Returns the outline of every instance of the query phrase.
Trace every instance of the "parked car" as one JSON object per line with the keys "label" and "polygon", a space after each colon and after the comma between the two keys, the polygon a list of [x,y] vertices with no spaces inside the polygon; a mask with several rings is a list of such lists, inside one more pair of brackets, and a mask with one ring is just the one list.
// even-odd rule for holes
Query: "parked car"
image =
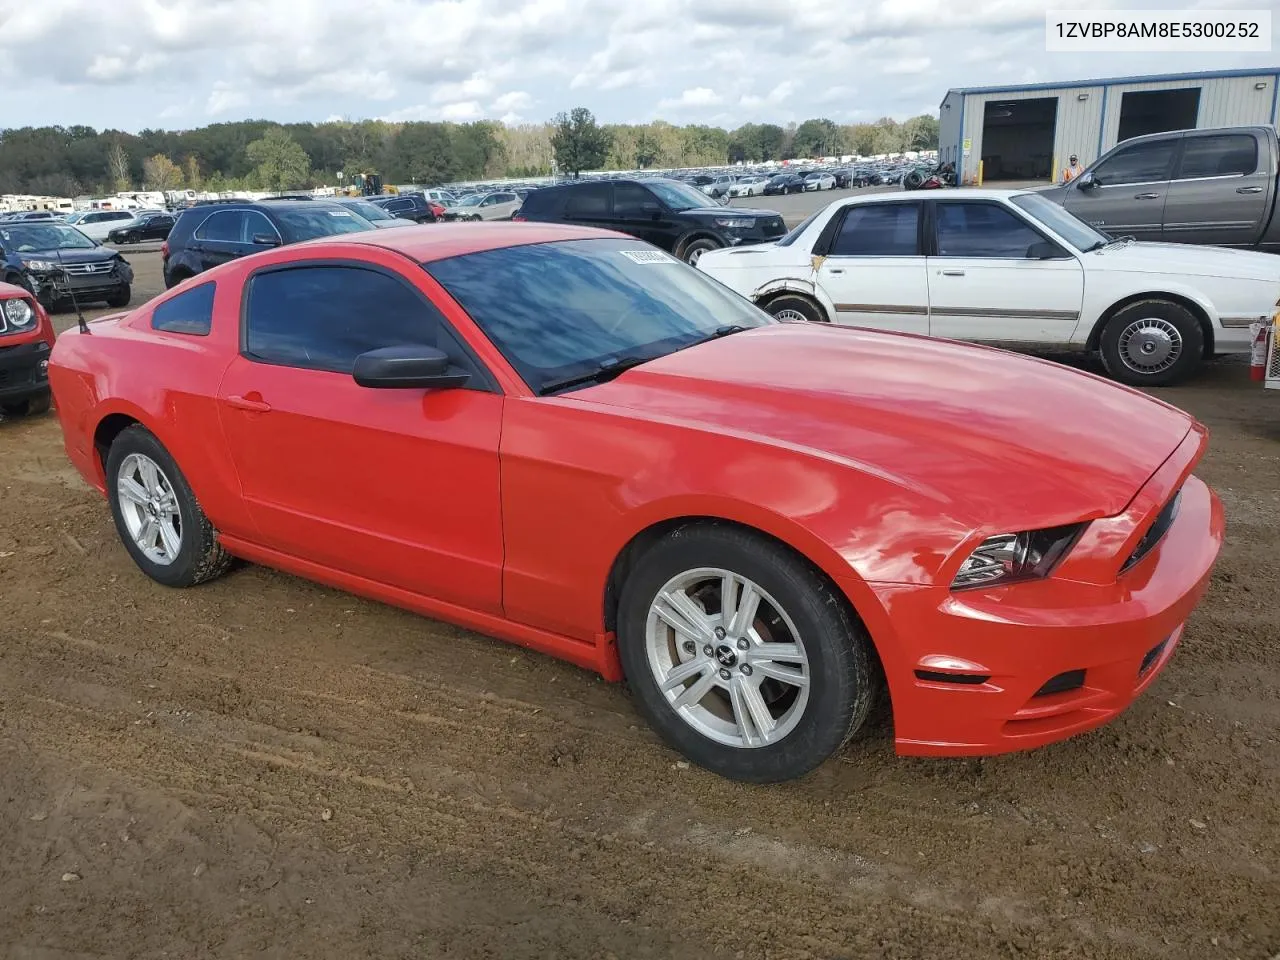
{"label": "parked car", "polygon": [[[752,781],[782,780],[809,772],[850,739],[887,688],[897,750],[903,754],[966,755],[1029,749],[1101,725],[1119,715],[1168,663],[1207,584],[1223,538],[1222,504],[1193,472],[1206,447],[1206,430],[1183,411],[1069,368],[969,345],[776,320],[665,253],[632,239],[571,226],[411,227],[287,247],[226,264],[130,313],[57,338],[48,369],[69,458],[87,482],[104,493],[124,548],[142,572],[162,585],[185,588],[222,574],[235,555],[505,638],[628,683],[638,709],[674,749],[721,775]],[[378,490],[333,466],[357,464]]]}
{"label": "parked car", "polygon": [[413,221],[392,214],[381,205],[364,198],[340,197],[333,201],[354,212],[370,222],[374,228],[384,229],[410,225]]}
{"label": "parked car", "polygon": [[535,191],[527,199],[516,220],[573,223],[626,232],[694,264],[706,252],[717,248],[762,243],[779,237],[786,233],[782,216],[774,211],[719,206],[691,185],[672,180],[657,178],[642,180],[580,181]]}
{"label": "parked car", "polygon": [[0,221],[29,221],[50,220],[59,218],[57,214],[51,211],[45,210],[38,211],[22,211],[6,213],[0,216]]}
{"label": "parked car", "polygon": [[163,273],[166,287],[170,288],[221,263],[279,246],[331,235],[353,233],[374,229],[373,224],[357,213],[335,202],[327,201],[274,200],[266,202],[216,201],[201,203],[182,211],[161,249]]}
{"label": "parked car", "polygon": [[164,211],[141,211],[133,219],[111,229],[107,235],[107,241],[114,243],[134,243],[146,240],[162,240],[168,237],[176,218],[171,214]]}
{"label": "parked car", "polygon": [[731,186],[728,193],[729,197],[745,197],[763,195],[768,178],[756,175],[752,175],[740,179]]}
{"label": "parked car", "polygon": [[804,193],[806,186],[804,178],[796,174],[778,174],[770,178],[763,189],[763,195],[784,195],[792,193]]}
{"label": "parked car", "polygon": [[457,204],[459,197],[450,191],[432,188],[421,191],[427,200],[446,208]]}
{"label": "parked car", "polygon": [[510,219],[522,208],[522,202],[516,194],[508,192],[496,192],[485,194],[476,194],[459,201],[455,207],[445,207],[444,216],[445,221],[454,221],[505,220]]}
{"label": "parked car", "polygon": [[1271,254],[1147,244],[1111,238],[1035,192],[956,189],[926,200],[917,193],[889,193],[832,202],[773,246],[749,250],[717,252],[703,256],[698,267],[776,315],[1014,346],[1030,344],[1099,352],[1111,377],[1141,387],[1172,384],[1196,371],[1207,356],[1250,349],[1250,323],[1270,316],[1280,298],[1280,270]]}
{"label": "parked car", "polygon": [[46,311],[28,289],[10,282],[0,283],[0,412],[9,417],[32,416],[47,412],[52,401],[47,374],[48,359],[55,340],[55,334]]}
{"label": "parked car", "polygon": [[402,193],[397,195],[369,198],[369,202],[381,208],[391,215],[405,220],[420,223],[433,223],[439,219],[432,204],[422,193]]}
{"label": "parked car", "polygon": [[100,243],[106,240],[111,230],[133,221],[139,211],[119,210],[94,210],[86,212],[73,224],[88,237],[96,242]]}
{"label": "parked car", "polygon": [[0,255],[3,259],[3,281],[31,291],[45,307],[56,309],[74,297],[78,303],[104,302],[113,307],[127,306],[131,298],[132,268],[119,252],[101,246],[76,228],[56,220],[39,220],[0,223]]}
{"label": "parked car", "polygon": [[735,178],[733,176],[721,174],[713,177],[710,182],[700,187],[701,191],[716,199],[727,196],[735,182]]}
{"label": "parked car", "polygon": [[1275,127],[1261,126],[1176,131],[1133,138],[1122,142],[1065,185],[1042,190],[1042,195],[1059,203],[1082,220],[1115,236],[1127,235],[1142,240],[1252,248],[1280,252],[1280,217],[1277,213],[1280,154]]}
{"label": "parked car", "polygon": [[808,174],[804,177],[806,191],[815,191],[835,189],[836,185],[836,179],[831,173],[815,171]]}

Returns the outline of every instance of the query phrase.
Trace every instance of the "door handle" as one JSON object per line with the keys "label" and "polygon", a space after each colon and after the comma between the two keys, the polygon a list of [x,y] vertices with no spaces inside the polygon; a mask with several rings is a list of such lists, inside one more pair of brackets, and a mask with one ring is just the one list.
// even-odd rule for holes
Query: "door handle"
{"label": "door handle", "polygon": [[962,269],[958,269],[953,268],[949,269],[943,269],[938,272],[944,276],[964,276],[966,272]]}
{"label": "door handle", "polygon": [[840,275],[845,272],[843,268],[829,268],[827,272],[831,275]]}
{"label": "door handle", "polygon": [[1159,193],[1141,193],[1134,195],[1134,199],[1146,200],[1153,199],[1159,199],[1162,195]]}
{"label": "door handle", "polygon": [[1235,189],[1238,194],[1254,194],[1261,193],[1263,189],[1261,186],[1246,186]]}
{"label": "door handle", "polygon": [[258,412],[267,412],[272,409],[271,405],[261,399],[260,395],[255,392],[248,396],[227,396],[226,401],[230,406],[247,411]]}

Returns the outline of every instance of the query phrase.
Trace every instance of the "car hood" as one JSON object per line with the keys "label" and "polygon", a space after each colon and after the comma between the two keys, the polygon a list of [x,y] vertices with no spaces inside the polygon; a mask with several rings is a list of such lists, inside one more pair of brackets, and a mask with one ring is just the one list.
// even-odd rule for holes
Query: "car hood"
{"label": "car hood", "polygon": [[15,251],[16,255],[25,262],[31,260],[44,260],[56,262],[60,261],[64,264],[95,262],[112,259],[117,255],[115,251],[100,246],[89,249],[66,250]]}
{"label": "car hood", "polygon": [[1274,281],[1280,284],[1280,258],[1273,254],[1197,245],[1151,242],[1133,242],[1100,249],[1085,255],[1087,269],[1132,271],[1146,273]]}
{"label": "car hood", "polygon": [[1061,365],[990,348],[922,337],[812,324],[773,324],[692,347],[636,367],[615,380],[568,395],[751,441],[781,445],[886,478],[934,502],[938,510],[976,526],[992,524],[1012,530],[1046,527],[1119,514],[1193,427],[1189,415],[1141,393]]}
{"label": "car hood", "polygon": [[730,207],[717,205],[704,208],[692,208],[681,211],[682,215],[701,216],[720,218],[726,217],[726,210],[735,217],[774,218],[781,217],[776,211],[750,208]]}

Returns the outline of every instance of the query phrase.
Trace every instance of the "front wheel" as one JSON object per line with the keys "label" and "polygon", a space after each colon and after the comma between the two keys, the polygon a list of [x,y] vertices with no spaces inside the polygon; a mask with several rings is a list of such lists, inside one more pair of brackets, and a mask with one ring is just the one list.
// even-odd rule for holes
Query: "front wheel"
{"label": "front wheel", "polygon": [[119,308],[127,306],[131,300],[131,285],[125,284],[120,287],[107,296],[106,303],[113,308]]}
{"label": "front wheel", "polygon": [[717,522],[678,527],[640,557],[624,585],[618,615],[618,643],[624,671],[641,712],[667,743],[698,764],[726,777],[752,782],[774,782],[799,777],[817,767],[846,742],[864,722],[875,696],[876,685],[868,639],[841,596],[815,570],[780,544],[749,531]]}
{"label": "front wheel", "polygon": [[1200,367],[1204,357],[1204,332],[1197,318],[1182,304],[1160,299],[1149,299],[1130,304],[1114,314],[1103,329],[1099,344],[1104,365],[1114,379],[1131,386],[1166,386],[1179,382]]}
{"label": "front wheel", "polygon": [[719,248],[719,244],[712,240],[706,239],[699,239],[691,242],[684,248],[682,256],[685,261],[691,265],[696,266],[703,253]]}
{"label": "front wheel", "polygon": [[213,527],[175,461],[158,439],[137,423],[121,432],[111,445],[105,463],[108,497],[118,534],[137,565],[147,575],[165,586],[190,587],[218,576],[228,568],[232,558],[220,547]]}

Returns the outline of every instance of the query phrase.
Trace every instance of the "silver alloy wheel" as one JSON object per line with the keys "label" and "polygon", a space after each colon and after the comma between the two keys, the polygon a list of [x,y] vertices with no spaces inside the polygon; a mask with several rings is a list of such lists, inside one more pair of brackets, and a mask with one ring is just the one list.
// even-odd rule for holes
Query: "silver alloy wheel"
{"label": "silver alloy wheel", "polygon": [[1121,332],[1118,343],[1118,351],[1123,364],[1136,373],[1147,375],[1161,372],[1173,366],[1181,355],[1183,348],[1183,338],[1176,326],[1169,321],[1161,318],[1144,318],[1133,321]]}
{"label": "silver alloy wheel", "polygon": [[810,318],[799,311],[791,308],[786,308],[772,315],[777,319],[784,322],[812,322]]}
{"label": "silver alloy wheel", "polygon": [[691,265],[696,266],[702,255],[705,251],[700,247],[689,252],[687,256],[687,262]]}
{"label": "silver alloy wheel", "polygon": [[182,546],[182,528],[180,512],[173,486],[159,465],[145,454],[133,453],[123,459],[117,474],[117,501],[128,533],[135,544],[151,562],[164,566],[174,562]]}
{"label": "silver alloy wheel", "polygon": [[780,605],[758,584],[731,571],[719,568],[699,568],[686,571],[667,581],[651,603],[646,625],[646,656],[660,691],[674,711],[697,732],[722,745],[752,749],[778,742],[794,729],[804,714],[809,697],[810,677],[806,651],[794,623]]}

